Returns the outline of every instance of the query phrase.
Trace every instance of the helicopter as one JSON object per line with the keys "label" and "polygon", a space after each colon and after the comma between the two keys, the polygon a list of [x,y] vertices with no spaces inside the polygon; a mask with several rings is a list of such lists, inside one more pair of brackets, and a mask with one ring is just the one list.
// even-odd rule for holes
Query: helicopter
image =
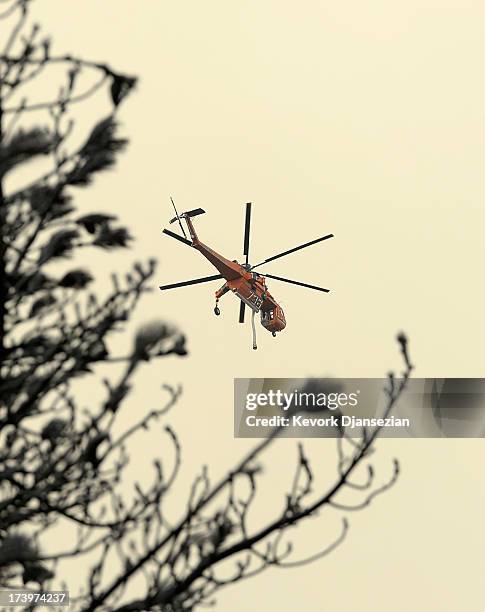
{"label": "helicopter", "polygon": [[[175,217],[170,220],[170,224],[178,222],[183,236],[164,228],[163,233],[197,250],[218,270],[219,274],[160,286],[161,291],[213,281],[224,278],[225,282],[215,293],[215,304],[214,311],[215,315],[220,315],[219,300],[226,293],[231,292],[240,300],[239,323],[244,323],[246,305],[252,310],[253,349],[257,349],[256,332],[254,321],[255,314],[259,312],[262,326],[271,333],[274,337],[286,327],[286,319],[282,308],[268,290],[266,282],[267,278],[327,293],[329,289],[305,283],[266,273],[254,272],[256,268],[277,259],[334,237],[332,233],[272,256],[255,265],[249,264],[249,253],[251,218],[251,203],[246,203],[243,247],[244,263],[227,259],[199,240],[192,222],[192,218],[205,213],[203,209],[199,208],[178,214],[173,198],[170,198],[175,212]],[[181,221],[185,221],[189,234],[188,238]]]}

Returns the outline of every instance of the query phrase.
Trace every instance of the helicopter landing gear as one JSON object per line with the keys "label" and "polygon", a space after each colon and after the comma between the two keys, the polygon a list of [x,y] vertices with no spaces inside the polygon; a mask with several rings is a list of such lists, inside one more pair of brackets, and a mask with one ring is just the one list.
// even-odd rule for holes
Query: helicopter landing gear
{"label": "helicopter landing gear", "polygon": [[276,332],[273,331],[272,334],[273,337],[276,337]]}

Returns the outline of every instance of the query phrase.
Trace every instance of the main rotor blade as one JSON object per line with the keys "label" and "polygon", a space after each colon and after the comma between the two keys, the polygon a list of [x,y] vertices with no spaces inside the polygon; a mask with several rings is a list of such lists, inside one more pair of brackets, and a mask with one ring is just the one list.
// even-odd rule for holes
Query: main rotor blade
{"label": "main rotor blade", "polygon": [[246,303],[241,300],[240,306],[239,319],[239,323],[244,323],[245,311]]}
{"label": "main rotor blade", "polygon": [[292,280],[285,278],[269,274],[262,274],[262,277],[263,276],[284,282],[320,291],[328,293],[331,290],[317,286],[316,286],[301,282]]}
{"label": "main rotor blade", "polygon": [[190,280],[172,284],[160,286],[160,290],[164,290],[176,288],[191,285],[203,283],[223,278],[222,275],[215,275],[211,276],[195,279]]}
{"label": "main rotor blade", "polygon": [[192,246],[192,243],[188,240],[187,239],[182,237],[167,229],[163,229],[163,233],[167,234],[167,235],[172,237],[189,246]]}
{"label": "main rotor blade", "polygon": [[178,218],[179,225],[185,238],[187,239],[187,236],[184,229],[180,219],[179,216],[178,212],[175,206],[172,196],[170,196],[170,199],[174,208],[176,214],[177,220]]}
{"label": "main rotor blade", "polygon": [[249,244],[250,232],[251,210],[251,204],[250,202],[246,204],[245,227],[243,253],[246,257],[246,264],[248,263],[249,253]]}
{"label": "main rotor blade", "polygon": [[320,242],[334,237],[334,234],[329,234],[314,240],[291,249],[273,256],[254,266],[252,266],[252,269],[281,257],[285,256],[301,249],[311,246]]}

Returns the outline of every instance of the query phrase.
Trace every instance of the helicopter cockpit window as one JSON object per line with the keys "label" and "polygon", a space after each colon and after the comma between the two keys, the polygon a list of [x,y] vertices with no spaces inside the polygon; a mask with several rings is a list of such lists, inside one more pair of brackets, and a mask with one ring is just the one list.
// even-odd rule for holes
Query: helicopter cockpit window
{"label": "helicopter cockpit window", "polygon": [[276,310],[273,309],[269,310],[261,311],[261,316],[263,321],[270,321],[274,320],[275,316],[275,311]]}

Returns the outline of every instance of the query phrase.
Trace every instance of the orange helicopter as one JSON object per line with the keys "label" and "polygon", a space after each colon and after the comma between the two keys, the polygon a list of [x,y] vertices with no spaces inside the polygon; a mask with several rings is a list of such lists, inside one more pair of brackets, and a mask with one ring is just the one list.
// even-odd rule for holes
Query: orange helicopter
{"label": "orange helicopter", "polygon": [[[263,274],[252,271],[257,267],[274,260],[333,237],[332,233],[275,255],[253,266],[249,264],[249,244],[251,217],[251,203],[246,203],[245,225],[243,251],[245,258],[245,263],[240,264],[235,260],[230,261],[200,241],[196,233],[191,218],[206,212],[199,208],[179,214],[171,197],[171,199],[176,215],[169,223],[179,222],[183,237],[165,228],[162,232],[183,243],[196,249],[215,266],[219,274],[161,286],[160,290],[165,290],[203,283],[223,278],[227,281],[215,292],[215,304],[214,313],[220,316],[219,301],[222,296],[231,290],[240,301],[239,322],[244,323],[246,304],[252,311],[253,348],[257,349],[254,317],[256,313],[260,311],[261,325],[275,336],[286,327],[286,320],[283,310],[270,293],[266,285],[266,278],[272,279],[328,293],[328,289],[289,279],[267,273]],[[190,237],[189,241],[181,220],[186,222]]]}

